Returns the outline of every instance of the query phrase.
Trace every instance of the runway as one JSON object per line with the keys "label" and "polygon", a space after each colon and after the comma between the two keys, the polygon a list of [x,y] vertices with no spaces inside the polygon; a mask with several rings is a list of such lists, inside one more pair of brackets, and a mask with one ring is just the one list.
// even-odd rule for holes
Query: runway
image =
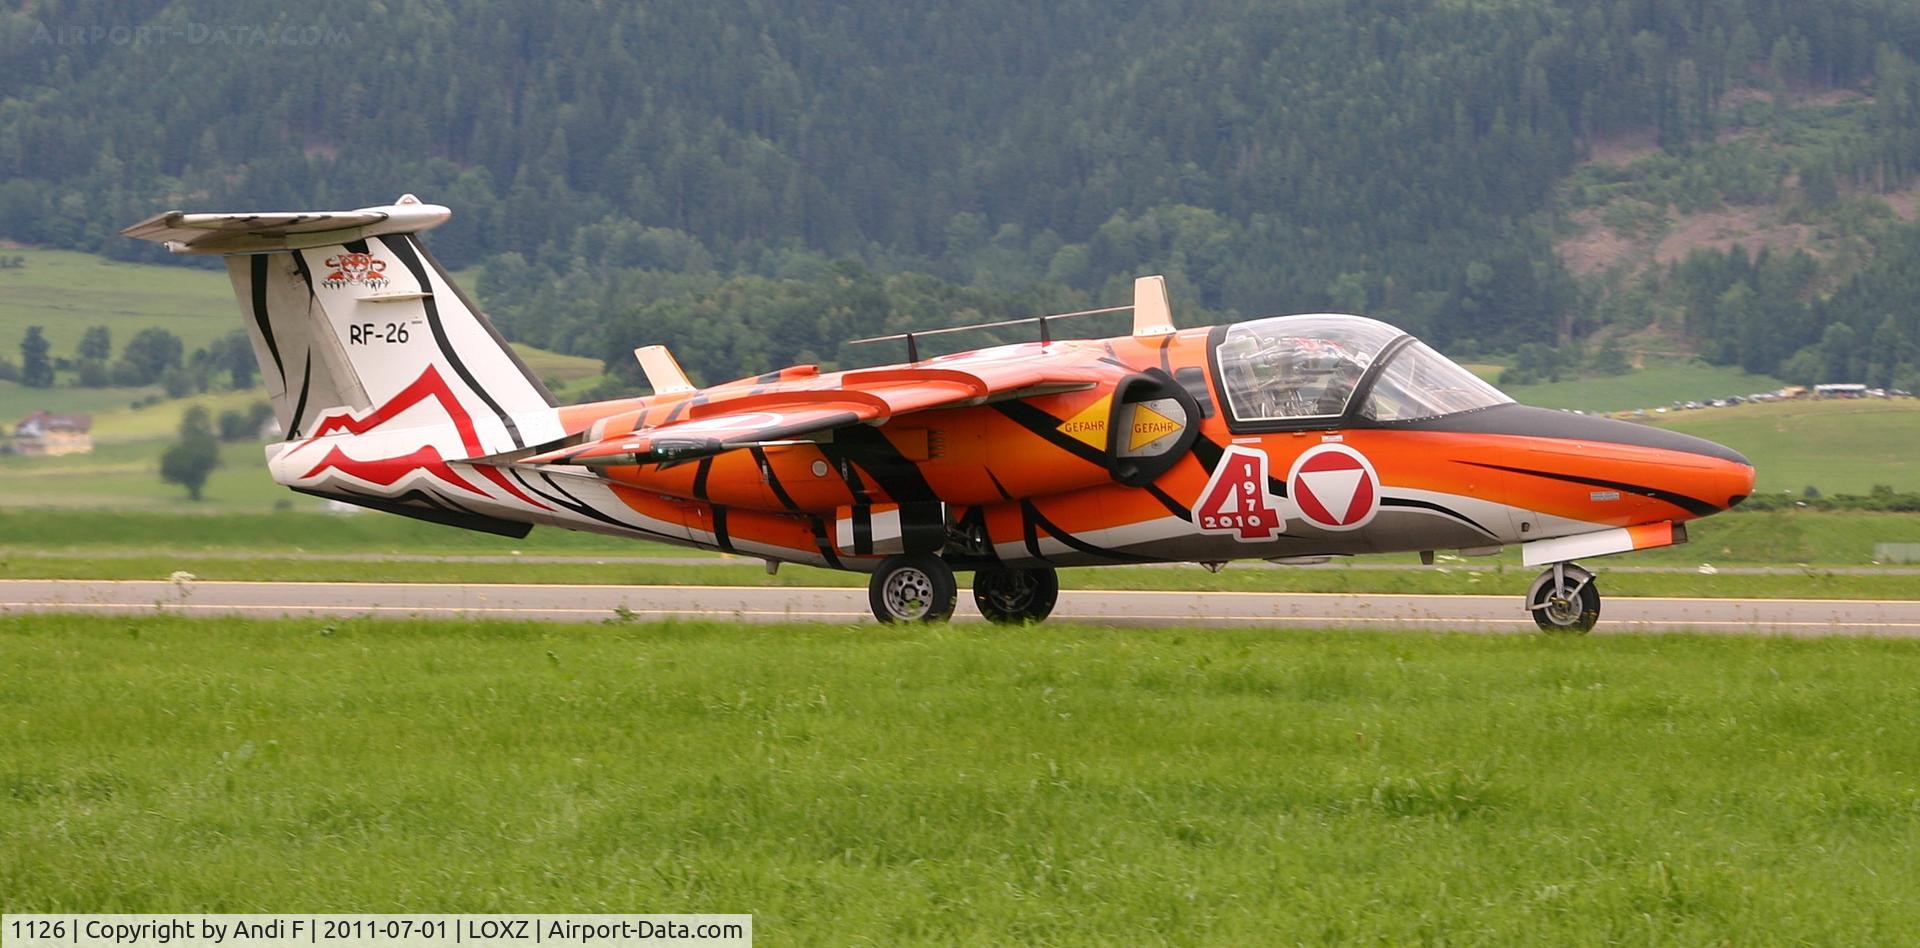
{"label": "runway", "polygon": [[[219,615],[258,617],[414,617],[588,622],[698,618],[758,622],[872,623],[864,588],[241,582],[184,581],[0,580],[0,612]],[[1063,590],[1053,620],[1147,627],[1371,628],[1506,632],[1534,629],[1517,596],[1488,596]],[[1763,600],[1612,597],[1604,601],[1598,633],[1672,631],[1785,635],[1920,636],[1920,601],[1773,599]],[[963,589],[956,621],[982,621]]]}

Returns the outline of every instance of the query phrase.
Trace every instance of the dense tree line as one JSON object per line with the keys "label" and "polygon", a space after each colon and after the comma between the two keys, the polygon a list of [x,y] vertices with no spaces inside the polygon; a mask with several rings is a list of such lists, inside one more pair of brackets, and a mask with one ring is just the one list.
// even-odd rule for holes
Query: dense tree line
{"label": "dense tree line", "polygon": [[[1876,91],[1872,127],[1796,173],[1810,190],[1904,185],[1920,162],[1920,9],[1907,0],[1482,0],[1473,3],[1232,0],[921,4],[780,1],[644,4],[456,2],[235,8],[212,0],[47,0],[0,15],[0,237],[135,258],[157,251],[113,236],[118,227],[161,208],[358,206],[413,191],[458,210],[432,243],[455,266],[491,259],[489,303],[525,338],[568,351],[602,353],[649,337],[722,347],[726,366],[835,356],[844,331],[912,319],[953,322],[956,307],[1004,313],[1055,300],[1115,300],[1135,273],[1167,272],[1182,306],[1220,314],[1349,308],[1381,314],[1450,347],[1559,345],[1589,329],[1597,311],[1551,254],[1550,193],[1595,138],[1647,128],[1675,155],[1725,128],[1728,90],[1858,86]],[[1790,293],[1780,338],[1736,345],[1741,363],[1777,367],[1822,334],[1829,315],[1792,261],[1748,262],[1756,275],[1721,279],[1718,292]],[[760,334],[706,339],[721,324]]]}
{"label": "dense tree line", "polygon": [[71,357],[54,355],[41,326],[27,326],[19,345],[21,360],[17,366],[0,358],[0,378],[34,388],[50,388],[57,384],[62,373],[71,373],[71,384],[84,388],[161,386],[171,398],[223,388],[251,389],[257,376],[257,361],[245,330],[236,329],[189,353],[180,337],[161,327],[147,327],[131,335],[117,359],[113,357],[112,333],[105,324],[86,328]]}
{"label": "dense tree line", "polygon": [[1877,243],[1875,258],[1829,293],[1812,292],[1819,265],[1804,250],[1781,254],[1765,250],[1751,256],[1738,246],[1725,251],[1700,250],[1670,267],[1655,289],[1681,305],[1688,334],[1698,341],[1702,358],[1803,384],[1844,381],[1920,392],[1920,309],[1915,308],[1915,274],[1920,274],[1920,225],[1887,229]]}

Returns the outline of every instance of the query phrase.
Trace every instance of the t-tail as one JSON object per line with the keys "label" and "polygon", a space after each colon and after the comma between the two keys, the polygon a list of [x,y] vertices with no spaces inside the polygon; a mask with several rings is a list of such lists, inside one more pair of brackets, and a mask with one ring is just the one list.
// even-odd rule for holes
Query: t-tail
{"label": "t-tail", "polygon": [[529,529],[523,520],[564,520],[533,486],[499,467],[470,461],[550,443],[563,435],[555,400],[416,236],[448,220],[451,211],[405,195],[392,205],[341,212],[251,213],[163,213],[126,229],[125,235],[164,243],[175,253],[224,255],[235,294],[286,440],[268,449],[269,466],[276,481],[300,491],[442,523],[517,535]]}

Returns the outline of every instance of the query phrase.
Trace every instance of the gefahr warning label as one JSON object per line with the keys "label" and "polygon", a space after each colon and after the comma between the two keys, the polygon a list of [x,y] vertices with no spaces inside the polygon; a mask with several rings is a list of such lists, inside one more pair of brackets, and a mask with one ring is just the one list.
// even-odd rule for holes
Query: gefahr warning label
{"label": "gefahr warning label", "polygon": [[1091,404],[1060,424],[1059,431],[1097,450],[1106,450],[1108,419],[1111,412],[1111,394]]}

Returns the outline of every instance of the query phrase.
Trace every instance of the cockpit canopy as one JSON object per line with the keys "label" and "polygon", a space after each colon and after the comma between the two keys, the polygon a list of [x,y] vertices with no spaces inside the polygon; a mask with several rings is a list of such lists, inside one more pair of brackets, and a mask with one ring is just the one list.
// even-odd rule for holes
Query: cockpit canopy
{"label": "cockpit canopy", "polygon": [[1304,315],[1268,318],[1229,325],[1215,351],[1215,363],[1230,417],[1238,424],[1256,428],[1329,426],[1350,415],[1362,422],[1406,421],[1440,416],[1512,402],[1498,390],[1399,329],[1369,318],[1345,315]]}

